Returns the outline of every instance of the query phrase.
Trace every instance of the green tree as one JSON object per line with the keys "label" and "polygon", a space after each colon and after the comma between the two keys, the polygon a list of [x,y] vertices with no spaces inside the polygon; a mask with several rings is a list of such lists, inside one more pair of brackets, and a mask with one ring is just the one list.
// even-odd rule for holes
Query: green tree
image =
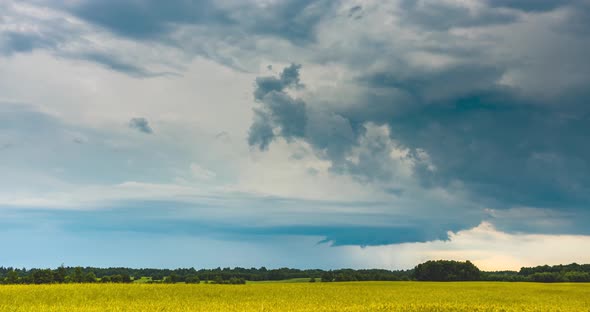
{"label": "green tree", "polygon": [[76,267],[74,270],[73,274],[71,276],[71,282],[76,283],[83,283],[84,281],[84,275],[81,267]]}
{"label": "green tree", "polygon": [[95,283],[97,279],[95,273],[91,271],[84,275],[84,282],[87,283]]}
{"label": "green tree", "polygon": [[160,274],[155,274],[153,275],[152,276],[152,281],[159,281],[163,280],[163,276]]}
{"label": "green tree", "polygon": [[174,284],[175,283],[180,282],[180,278],[176,273],[172,273],[169,277],[168,275],[164,280],[164,283]]}
{"label": "green tree", "polygon": [[333,272],[329,271],[322,273],[321,277],[321,281],[324,282],[330,282],[334,281],[334,276]]}
{"label": "green tree", "polygon": [[538,272],[540,273],[535,273],[529,276],[530,281],[537,282],[547,283],[560,282],[564,282],[565,280],[563,276],[556,272]]}
{"label": "green tree", "polygon": [[66,282],[67,271],[63,264],[55,270],[53,280],[57,283],[62,283]]}
{"label": "green tree", "polygon": [[430,261],[417,265],[414,269],[414,277],[420,281],[471,281],[480,280],[481,276],[480,270],[473,264],[469,261],[464,262],[444,260],[440,260],[436,261]]}
{"label": "green tree", "polygon": [[121,279],[122,283],[131,283],[132,281],[132,280],[129,274],[121,274]]}
{"label": "green tree", "polygon": [[566,272],[564,275],[564,279],[570,282],[590,282],[590,274],[585,272]]}
{"label": "green tree", "polygon": [[185,283],[190,284],[199,284],[200,282],[200,280],[198,276],[194,275],[190,275],[185,278]]}
{"label": "green tree", "polygon": [[36,270],[32,275],[32,280],[34,284],[49,284],[53,283],[53,272],[49,269],[43,269],[41,270]]}
{"label": "green tree", "polygon": [[112,275],[111,278],[111,282],[114,283],[122,283],[123,281],[123,279],[121,275],[117,274],[116,275]]}
{"label": "green tree", "polygon": [[229,279],[228,283],[231,284],[244,284],[246,283],[244,279],[235,277],[233,277]]}
{"label": "green tree", "polygon": [[17,284],[21,281],[20,280],[18,273],[14,270],[12,270],[8,272],[6,278],[6,283],[9,284]]}

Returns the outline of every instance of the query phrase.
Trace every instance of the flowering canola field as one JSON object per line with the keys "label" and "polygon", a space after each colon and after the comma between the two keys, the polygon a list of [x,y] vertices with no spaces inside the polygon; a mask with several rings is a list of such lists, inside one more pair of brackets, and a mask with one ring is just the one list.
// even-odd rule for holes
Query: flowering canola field
{"label": "flowering canola field", "polygon": [[421,282],[350,282],[346,283],[279,283],[236,285],[223,285],[203,284],[197,285],[177,284],[173,285],[157,284],[74,284],[52,285],[0,285],[0,311],[174,311],[577,311],[590,311],[590,284],[551,284],[484,282],[439,283]]}

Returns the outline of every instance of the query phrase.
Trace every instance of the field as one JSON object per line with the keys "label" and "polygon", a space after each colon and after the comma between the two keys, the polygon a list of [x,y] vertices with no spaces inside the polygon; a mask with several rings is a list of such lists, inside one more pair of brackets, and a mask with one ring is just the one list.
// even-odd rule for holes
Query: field
{"label": "field", "polygon": [[242,285],[128,284],[5,285],[0,287],[0,311],[577,311],[590,311],[590,284],[556,284],[477,282],[447,283],[412,282],[352,282],[348,283],[264,283]]}

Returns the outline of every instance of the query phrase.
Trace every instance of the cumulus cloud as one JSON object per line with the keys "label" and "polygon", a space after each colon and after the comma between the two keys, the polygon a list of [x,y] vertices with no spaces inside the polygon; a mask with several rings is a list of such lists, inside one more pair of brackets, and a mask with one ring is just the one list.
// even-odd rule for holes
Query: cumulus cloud
{"label": "cumulus cloud", "polygon": [[[426,189],[461,185],[470,199],[495,209],[509,209],[517,205],[565,211],[582,216],[587,202],[589,179],[578,173],[588,171],[590,154],[579,133],[587,132],[588,108],[585,104],[586,92],[579,88],[589,85],[590,71],[580,54],[590,43],[587,38],[566,27],[572,24],[571,14],[581,3],[567,2],[546,6],[540,2],[535,9],[522,2],[521,10],[530,12],[526,19],[517,10],[506,10],[506,5],[477,2],[471,6],[459,1],[429,2],[402,2],[392,5],[391,25],[399,25],[403,30],[371,32],[369,18],[360,30],[338,20],[335,24],[350,31],[346,39],[328,35],[329,27],[323,33],[330,49],[317,48],[314,52],[333,56],[350,76],[321,89],[307,83],[308,89],[315,89],[297,98],[303,104],[305,119],[295,118],[284,121],[277,117],[267,128],[275,130],[268,137],[281,135],[281,124],[296,123],[304,130],[287,137],[310,143],[317,151],[331,161],[333,170],[371,180],[398,181],[407,166],[385,171],[385,149],[408,151],[406,163],[415,163],[409,173]],[[365,15],[379,16],[375,9],[385,5],[368,3],[362,7]],[[511,231],[532,229],[523,222],[510,224]],[[381,138],[371,132],[371,127],[388,129]],[[441,11],[432,6],[440,6],[454,13],[439,16],[431,15]],[[584,229],[576,224],[569,231],[575,233]],[[358,148],[367,150],[364,163]],[[347,98],[335,95],[339,92],[353,95]],[[552,50],[553,58],[539,52]],[[337,43],[347,40],[347,50]],[[418,43],[407,38],[423,38]],[[330,96],[323,96],[320,91],[331,92]],[[451,18],[455,13],[465,20]],[[552,44],[564,40],[568,45]],[[363,49],[356,49],[353,43],[362,45]],[[552,10],[552,14],[547,15],[540,12]],[[518,42],[515,37],[530,39]]]}
{"label": "cumulus cloud", "polygon": [[249,144],[258,146],[262,149],[266,148],[275,135],[274,129],[278,128],[277,133],[284,138],[289,139],[303,136],[306,120],[305,103],[298,99],[293,98],[285,92],[286,88],[292,87],[296,88],[301,87],[299,77],[299,70],[302,66],[293,64],[283,70],[279,78],[271,77],[260,77],[256,79],[256,88],[254,92],[254,96],[256,100],[262,103],[262,107],[255,110],[255,120],[249,131]]}
{"label": "cumulus cloud", "polygon": [[[578,173],[588,171],[590,155],[579,133],[587,131],[588,109],[580,100],[584,97],[574,86],[587,84],[589,71],[577,60],[579,49],[572,51],[573,57],[564,62],[576,63],[579,74],[566,76],[572,82],[566,86],[547,86],[554,91],[552,97],[544,97],[524,82],[537,80],[533,75],[516,82],[511,77],[518,65],[484,51],[482,46],[473,45],[469,54],[458,48],[468,32],[450,31],[444,36],[457,46],[445,51],[451,61],[431,68],[411,63],[401,64],[393,60],[380,59],[379,67],[361,69],[350,78],[356,86],[346,81],[334,89],[356,88],[356,95],[339,103],[340,98],[317,98],[318,92],[308,92],[298,99],[279,89],[281,103],[300,104],[302,114],[281,114],[270,109],[265,117],[273,122],[266,123],[267,138],[282,136],[308,142],[331,162],[334,171],[357,176],[362,181],[401,181],[404,170],[424,188],[462,186],[472,200],[496,209],[509,209],[516,206],[546,207],[571,212],[583,218],[590,180]],[[501,38],[500,42],[511,37],[504,29],[525,31],[524,22],[510,21],[510,28],[499,21],[503,28],[484,28],[481,33]],[[384,156],[396,151],[406,151],[403,163],[412,163],[411,170],[406,166],[390,166],[396,162]],[[507,228],[513,231],[532,229],[524,222],[512,222]],[[587,46],[588,41],[573,34],[572,40],[576,45]],[[584,229],[578,224],[569,228],[569,233],[578,233]],[[380,126],[388,131],[381,136],[375,136]],[[561,24],[568,22],[557,18],[546,22]],[[298,131],[282,132],[281,128],[292,129],[295,124]],[[544,231],[563,232],[548,226]],[[514,50],[512,57],[519,59],[519,50]],[[401,184],[411,185],[412,178]],[[418,51],[403,51],[409,55]],[[546,18],[538,15],[539,22]],[[508,220],[495,220],[498,224]],[[265,140],[264,147],[272,140]],[[467,57],[459,61],[461,54]],[[429,47],[420,47],[425,52]]]}

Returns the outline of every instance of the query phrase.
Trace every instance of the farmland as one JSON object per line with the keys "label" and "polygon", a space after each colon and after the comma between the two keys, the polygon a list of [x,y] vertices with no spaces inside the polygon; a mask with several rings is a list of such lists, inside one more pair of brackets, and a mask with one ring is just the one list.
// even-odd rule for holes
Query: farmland
{"label": "farmland", "polygon": [[241,285],[189,284],[68,284],[36,285],[0,285],[0,311],[590,311],[590,284],[581,283],[575,284],[566,283],[556,284],[485,282],[379,282],[303,283],[261,283]]}

